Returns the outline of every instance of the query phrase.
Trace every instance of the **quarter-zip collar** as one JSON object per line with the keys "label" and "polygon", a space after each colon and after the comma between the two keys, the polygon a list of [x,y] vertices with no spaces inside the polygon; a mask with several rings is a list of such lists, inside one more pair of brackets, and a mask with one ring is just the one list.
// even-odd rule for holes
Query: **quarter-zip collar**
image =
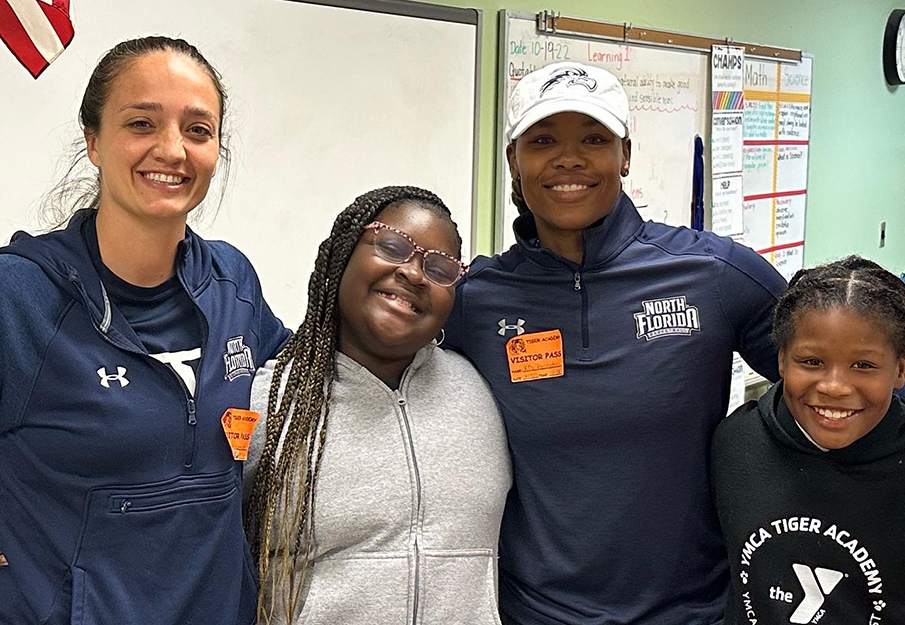
{"label": "quarter-zip collar", "polygon": [[[81,209],[74,214],[65,229],[52,232],[39,238],[22,231],[14,234],[9,245],[0,249],[0,253],[14,254],[35,262],[53,282],[77,301],[85,305],[96,327],[108,338],[123,348],[135,351],[144,351],[125,319],[112,308],[108,296],[93,264],[83,232],[83,227],[92,227],[97,214],[95,209]],[[212,275],[212,263],[210,251],[201,239],[186,226],[186,235],[177,248],[177,274],[193,299],[208,285]]]}
{"label": "quarter-zip collar", "polygon": [[[611,212],[605,217],[582,231],[583,259],[581,269],[595,269],[601,267],[615,257],[637,237],[644,223],[632,202],[624,192],[621,192]],[[547,249],[540,246],[534,217],[530,212],[522,214],[514,220],[513,227],[518,247],[528,259],[542,266],[553,269],[561,269],[564,264],[574,271],[579,265]]]}

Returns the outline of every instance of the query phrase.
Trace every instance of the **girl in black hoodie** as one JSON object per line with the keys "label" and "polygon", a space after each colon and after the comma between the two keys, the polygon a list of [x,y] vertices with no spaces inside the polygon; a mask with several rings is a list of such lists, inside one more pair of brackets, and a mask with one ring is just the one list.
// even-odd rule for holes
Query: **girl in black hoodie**
{"label": "girl in black hoodie", "polygon": [[905,384],[905,283],[873,262],[854,256],[795,274],[775,311],[773,337],[779,349],[779,370],[782,378],[758,401],[741,406],[718,427],[713,445],[713,471],[716,503],[727,546],[733,582],[724,623],[765,624],[877,625],[905,623],[905,406],[892,392]]}

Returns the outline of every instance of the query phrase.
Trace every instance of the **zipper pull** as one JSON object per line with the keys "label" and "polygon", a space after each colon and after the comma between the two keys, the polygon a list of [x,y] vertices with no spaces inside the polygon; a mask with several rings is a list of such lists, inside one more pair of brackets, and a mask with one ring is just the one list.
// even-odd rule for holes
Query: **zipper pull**
{"label": "zipper pull", "polygon": [[196,408],[195,403],[193,399],[188,399],[187,403],[188,415],[188,424],[193,426],[197,424],[196,417]]}
{"label": "zipper pull", "polygon": [[576,291],[580,291],[581,289],[581,275],[579,272],[575,272],[574,275],[574,290]]}
{"label": "zipper pull", "polygon": [[130,507],[131,507],[132,503],[130,500],[124,500],[120,508],[120,513],[125,514]]}

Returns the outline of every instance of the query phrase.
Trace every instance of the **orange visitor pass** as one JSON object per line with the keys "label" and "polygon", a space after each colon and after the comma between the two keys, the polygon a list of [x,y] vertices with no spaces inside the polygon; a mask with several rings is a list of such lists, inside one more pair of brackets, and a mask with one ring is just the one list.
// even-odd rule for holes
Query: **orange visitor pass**
{"label": "orange visitor pass", "polygon": [[564,362],[561,331],[557,329],[542,332],[532,333],[514,337],[507,342],[506,349],[511,381],[514,383],[547,378],[564,376]]}
{"label": "orange visitor pass", "polygon": [[260,417],[259,413],[253,411],[231,408],[221,416],[221,423],[228,442],[232,450],[234,460],[247,460],[248,452],[252,432]]}

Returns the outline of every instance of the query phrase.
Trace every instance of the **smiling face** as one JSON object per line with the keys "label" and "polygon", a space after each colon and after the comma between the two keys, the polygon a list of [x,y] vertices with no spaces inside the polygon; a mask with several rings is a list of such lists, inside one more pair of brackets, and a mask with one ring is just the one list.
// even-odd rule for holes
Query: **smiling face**
{"label": "smiling face", "polygon": [[806,311],[794,321],[794,334],[786,347],[779,352],[779,370],[784,382],[784,401],[798,423],[819,446],[830,449],[840,449],[850,445],[870,432],[885,415],[889,407],[893,389],[902,387],[905,382],[905,356],[897,355],[885,328],[859,314],[843,308]]}
{"label": "smiling face", "polygon": [[121,211],[136,219],[175,219],[184,221],[188,213],[204,199],[216,166],[219,148],[220,104],[218,93],[211,79],[199,65],[181,53],[155,52],[136,59],[113,83],[101,114],[100,128],[95,132],[85,129],[88,157],[99,170],[101,183],[99,211]]}
{"label": "smiling face", "polygon": [[[368,230],[362,236],[353,252],[344,272],[339,287],[339,305],[340,313],[339,350],[367,367],[375,363],[410,361],[416,351],[428,343],[439,333],[453,306],[455,295],[455,287],[441,287],[427,279],[422,272],[422,255],[416,254],[405,264],[395,264],[380,257],[374,249],[375,230]],[[439,250],[458,258],[458,243],[452,224],[430,211],[412,203],[400,202],[389,206],[377,217],[381,222],[406,233],[420,246],[429,250]]]}
{"label": "smiling face", "polygon": [[506,149],[512,179],[521,178],[521,187],[524,198],[535,219],[541,242],[546,244],[544,239],[567,234],[576,234],[608,214],[615,204],[621,189],[621,172],[628,167],[631,149],[630,141],[619,139],[606,126],[584,114],[572,112],[554,114],[534,124]]}

